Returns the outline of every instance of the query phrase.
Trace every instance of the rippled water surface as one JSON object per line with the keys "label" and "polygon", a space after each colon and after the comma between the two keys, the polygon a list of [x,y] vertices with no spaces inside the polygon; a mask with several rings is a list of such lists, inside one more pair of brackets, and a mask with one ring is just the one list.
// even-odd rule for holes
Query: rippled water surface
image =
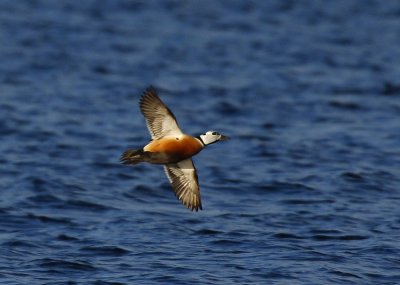
{"label": "rippled water surface", "polygon": [[[6,284],[400,284],[400,2],[393,1],[34,1],[0,1],[0,283]],[[118,158],[126,148],[142,146],[150,138],[137,105],[141,92],[151,84],[157,87],[161,97],[174,112],[182,128],[193,134],[215,129],[232,137],[231,141],[212,145],[194,158],[199,175],[204,211],[191,213],[176,200],[161,167],[146,164],[130,167],[120,165]]]}

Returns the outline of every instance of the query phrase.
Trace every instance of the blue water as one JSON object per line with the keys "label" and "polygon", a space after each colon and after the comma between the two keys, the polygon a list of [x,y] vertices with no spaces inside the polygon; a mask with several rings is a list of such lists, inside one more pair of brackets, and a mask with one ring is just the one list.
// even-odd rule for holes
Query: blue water
{"label": "blue water", "polygon": [[[98,1],[2,0],[0,7],[0,284],[362,284],[400,284],[400,1]],[[176,200],[161,167],[147,164],[130,167],[119,165],[119,156],[126,148],[143,146],[150,138],[138,108],[140,93],[151,84],[158,88],[161,97],[173,111],[185,132],[195,134],[214,129],[230,136],[232,140],[210,146],[194,158],[199,176],[204,210],[198,213],[189,211]]]}

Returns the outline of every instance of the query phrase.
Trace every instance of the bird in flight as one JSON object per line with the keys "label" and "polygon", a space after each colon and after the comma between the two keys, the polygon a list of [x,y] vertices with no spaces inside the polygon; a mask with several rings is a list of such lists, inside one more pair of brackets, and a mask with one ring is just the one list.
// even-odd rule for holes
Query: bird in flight
{"label": "bird in flight", "polygon": [[140,109],[145,118],[148,129],[151,135],[152,140],[142,148],[138,149],[129,149],[122,153],[120,160],[123,164],[130,165],[134,165],[143,162],[164,165],[164,169],[176,196],[188,209],[197,211],[202,208],[197,172],[191,157],[198,153],[208,145],[220,141],[226,140],[229,138],[215,131],[208,131],[196,137],[183,133],[178,124],[174,115],[158,96],[155,88],[150,87],[144,91],[139,103]]}

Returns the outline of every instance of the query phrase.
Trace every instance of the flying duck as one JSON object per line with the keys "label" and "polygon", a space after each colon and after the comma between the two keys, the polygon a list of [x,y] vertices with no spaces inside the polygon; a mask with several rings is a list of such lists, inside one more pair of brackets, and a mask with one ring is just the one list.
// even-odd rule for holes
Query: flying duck
{"label": "flying duck", "polygon": [[150,87],[144,91],[139,103],[140,109],[145,118],[148,129],[151,135],[152,140],[142,148],[138,149],[129,149],[122,153],[120,160],[123,164],[130,165],[135,165],[142,162],[164,165],[164,169],[176,196],[188,209],[197,211],[202,210],[202,206],[196,169],[191,158],[208,145],[220,141],[228,139],[229,138],[215,131],[208,131],[198,136],[191,136],[182,132],[174,115],[158,96],[155,87]]}

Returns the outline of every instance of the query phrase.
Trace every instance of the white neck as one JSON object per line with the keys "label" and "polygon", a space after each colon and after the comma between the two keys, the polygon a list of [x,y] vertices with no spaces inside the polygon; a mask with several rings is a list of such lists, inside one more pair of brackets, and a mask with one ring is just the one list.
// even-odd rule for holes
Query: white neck
{"label": "white neck", "polygon": [[203,146],[201,147],[205,147],[206,144],[204,143],[200,136],[199,137],[195,137],[195,139]]}

